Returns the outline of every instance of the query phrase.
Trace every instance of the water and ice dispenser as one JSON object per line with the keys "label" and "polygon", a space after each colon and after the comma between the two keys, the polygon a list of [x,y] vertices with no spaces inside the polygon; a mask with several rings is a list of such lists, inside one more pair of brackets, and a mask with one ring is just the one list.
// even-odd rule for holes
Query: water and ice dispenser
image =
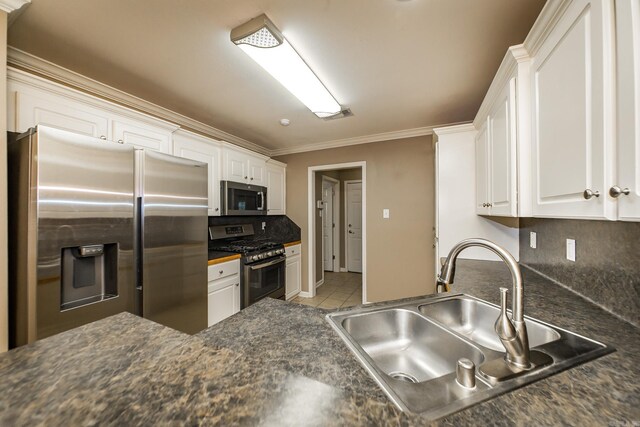
{"label": "water and ice dispenser", "polygon": [[62,248],[62,264],[61,303],[60,310],[67,310],[118,296],[117,277],[118,244],[114,243],[99,244]]}

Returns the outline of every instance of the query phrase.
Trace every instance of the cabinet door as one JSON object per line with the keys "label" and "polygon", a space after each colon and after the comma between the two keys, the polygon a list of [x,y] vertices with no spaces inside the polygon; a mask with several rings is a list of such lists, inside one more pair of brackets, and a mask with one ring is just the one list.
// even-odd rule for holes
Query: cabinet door
{"label": "cabinet door", "polygon": [[502,216],[517,216],[516,169],[516,147],[515,100],[515,78],[512,78],[502,91],[489,115],[489,163],[490,167],[488,175],[490,214]]}
{"label": "cabinet door", "polygon": [[618,218],[627,221],[640,221],[640,3],[636,0],[616,0],[617,43],[617,76],[618,88],[617,101],[618,177],[612,184],[623,190],[628,190],[628,194],[621,193],[618,197]]}
{"label": "cabinet door", "polygon": [[475,142],[476,152],[476,213],[480,215],[489,215],[489,209],[488,204],[490,199],[489,194],[488,180],[489,162],[489,145],[489,132],[487,124],[489,119],[482,124],[482,125],[478,131]]}
{"label": "cabinet door", "polygon": [[207,142],[204,138],[193,136],[191,134],[181,131],[177,131],[173,136],[173,155],[205,163],[208,165],[208,216],[220,216],[220,191],[221,169],[221,147],[214,141]]}
{"label": "cabinet door", "polygon": [[136,148],[140,148],[171,154],[171,148],[172,132],[159,127],[152,126],[142,122],[135,122],[124,119],[117,118],[112,121],[113,137],[115,141],[135,146]]}
{"label": "cabinet door", "polygon": [[[543,217],[596,218],[611,217],[612,201],[607,197],[606,174],[612,161],[610,152],[612,141],[611,127],[613,78],[612,73],[612,0],[575,0],[567,9],[541,46],[532,61],[533,136],[532,147],[533,215]],[[586,189],[600,197],[583,195]]]}
{"label": "cabinet door", "polygon": [[301,292],[301,255],[296,255],[291,257],[287,258],[286,263],[285,282],[286,280],[286,299],[290,299],[294,297]]}
{"label": "cabinet door", "polygon": [[246,183],[248,180],[248,157],[245,153],[225,147],[223,150],[223,176],[225,180]]}
{"label": "cabinet door", "polygon": [[[215,290],[208,292],[208,325],[209,327],[240,311],[240,300],[239,277],[236,277],[229,280],[224,281],[219,285],[215,285]],[[209,288],[211,289],[214,282],[209,282]]]}
{"label": "cabinet door", "polygon": [[39,96],[26,92],[16,92],[15,132],[23,132],[39,124],[45,125],[85,135],[108,139],[108,117],[78,102],[62,98],[55,100],[53,96]]}
{"label": "cabinet door", "polygon": [[278,165],[268,164],[266,169],[267,183],[267,209],[268,215],[284,215],[286,212],[285,187],[286,183],[285,180],[285,168]]}
{"label": "cabinet door", "polygon": [[258,158],[248,156],[248,165],[249,179],[248,183],[263,186],[267,186],[266,169],[266,164],[265,160]]}

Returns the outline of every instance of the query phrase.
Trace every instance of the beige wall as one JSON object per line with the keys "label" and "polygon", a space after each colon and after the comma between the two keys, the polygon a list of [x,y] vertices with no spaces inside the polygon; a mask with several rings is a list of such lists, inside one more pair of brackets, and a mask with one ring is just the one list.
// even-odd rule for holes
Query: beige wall
{"label": "beige wall", "polygon": [[[434,262],[433,239],[434,213],[434,153],[430,136],[419,137],[281,156],[277,160],[287,163],[287,215],[301,227],[303,240],[302,291],[309,291],[308,274],[308,210],[308,167],[313,166],[361,161],[366,161],[367,257],[367,299],[372,302],[433,293]],[[390,208],[390,219],[384,220],[381,213],[384,208]]]}
{"label": "beige wall", "polygon": [[7,13],[0,11],[0,64],[3,64],[0,68],[0,352],[6,351],[8,347],[8,249],[7,226],[7,156],[7,152],[6,148],[7,142],[7,104],[6,81],[7,36]]}

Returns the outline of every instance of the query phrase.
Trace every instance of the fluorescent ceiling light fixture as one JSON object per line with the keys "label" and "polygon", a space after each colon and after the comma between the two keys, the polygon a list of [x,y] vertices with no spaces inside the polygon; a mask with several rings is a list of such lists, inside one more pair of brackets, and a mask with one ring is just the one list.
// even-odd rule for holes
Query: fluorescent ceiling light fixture
{"label": "fluorescent ceiling light fixture", "polygon": [[231,41],[239,47],[319,117],[323,118],[332,116],[340,113],[342,108],[314,73],[283,36],[274,24],[264,14],[236,28],[231,31]]}

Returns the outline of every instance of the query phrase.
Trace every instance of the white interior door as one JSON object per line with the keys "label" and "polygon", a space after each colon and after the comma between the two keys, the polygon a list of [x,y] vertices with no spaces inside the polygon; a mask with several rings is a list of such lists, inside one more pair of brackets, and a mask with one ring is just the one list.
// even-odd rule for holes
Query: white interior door
{"label": "white interior door", "polygon": [[346,183],[346,194],[347,204],[346,208],[347,230],[347,270],[353,272],[362,272],[362,183],[360,182]]}
{"label": "white interior door", "polygon": [[333,225],[334,221],[333,216],[333,183],[328,181],[323,181],[323,200],[324,206],[322,220],[323,246],[324,260],[323,265],[324,271],[333,271],[334,269],[333,263],[334,259]]}

